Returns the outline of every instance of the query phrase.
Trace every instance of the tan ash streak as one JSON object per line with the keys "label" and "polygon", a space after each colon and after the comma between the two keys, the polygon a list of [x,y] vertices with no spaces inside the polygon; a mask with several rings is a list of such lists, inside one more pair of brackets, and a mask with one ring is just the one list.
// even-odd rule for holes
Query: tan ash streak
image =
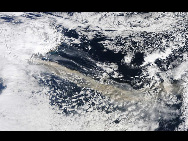
{"label": "tan ash streak", "polygon": [[[65,67],[54,62],[39,60],[41,59],[33,59],[29,62],[38,65],[42,65],[47,67],[50,71],[51,72],[60,77],[76,84],[81,87],[85,87],[90,88],[99,92],[108,97],[109,97],[115,101],[138,101],[142,100],[146,101],[151,100],[151,98],[147,99],[147,98],[145,95],[146,92],[151,90],[149,88],[145,89],[144,88],[139,90],[131,89],[130,88],[130,87],[127,83],[127,87],[124,88],[124,89],[115,85],[109,84],[103,84],[98,81],[93,79],[90,77],[86,76],[79,72]],[[157,88],[160,89],[159,94],[155,96],[158,97],[161,93],[162,92],[169,93],[173,90],[175,90],[174,93],[177,94],[178,94],[179,88],[180,87],[167,84],[169,85],[164,85],[164,83],[160,83],[158,87],[157,85]]]}

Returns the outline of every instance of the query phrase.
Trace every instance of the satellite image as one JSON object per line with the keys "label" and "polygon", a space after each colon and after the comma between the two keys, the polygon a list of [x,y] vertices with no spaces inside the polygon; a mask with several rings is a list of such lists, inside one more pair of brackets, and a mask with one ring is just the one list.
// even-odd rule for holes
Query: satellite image
{"label": "satellite image", "polygon": [[188,37],[188,12],[0,12],[0,131],[188,131]]}

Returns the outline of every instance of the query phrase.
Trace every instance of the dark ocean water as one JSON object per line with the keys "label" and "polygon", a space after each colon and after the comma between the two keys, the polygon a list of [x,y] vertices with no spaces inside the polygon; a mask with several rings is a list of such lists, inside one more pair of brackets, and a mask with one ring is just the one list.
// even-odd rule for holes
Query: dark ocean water
{"label": "dark ocean water", "polygon": [[2,92],[2,90],[6,88],[6,85],[5,87],[1,78],[0,79],[0,95]]}
{"label": "dark ocean water", "polygon": [[[174,33],[166,31],[162,32],[144,31],[134,32],[125,37],[115,29],[98,30],[98,27],[94,28],[87,27],[67,28],[67,26],[58,23],[53,25],[55,30],[61,33],[64,40],[54,49],[51,50],[43,55],[35,55],[39,58],[46,61],[51,61],[70,69],[81,73],[99,82],[103,79],[103,74],[107,73],[109,82],[110,80],[119,85],[124,84],[128,84],[134,89],[139,91],[152,83],[152,87],[149,87],[150,91],[149,93],[154,96],[160,94],[159,98],[153,103],[141,101],[142,102],[135,102],[129,101],[122,104],[115,103],[110,99],[106,97],[101,93],[93,89],[79,86],[75,83],[51,73],[47,72],[41,72],[40,77],[34,74],[34,75],[40,87],[48,87],[49,89],[48,93],[50,102],[49,104],[53,107],[58,107],[62,115],[69,116],[88,114],[94,111],[97,111],[103,114],[109,115],[114,113],[114,117],[111,121],[111,123],[121,126],[123,120],[127,118],[126,116],[135,117],[139,117],[135,120],[154,121],[158,123],[158,127],[153,130],[158,131],[173,131],[177,129],[180,124],[184,122],[181,109],[183,102],[183,97],[181,93],[174,94],[178,102],[169,102],[170,97],[163,100],[162,92],[157,93],[159,87],[154,88],[156,83],[162,83],[167,80],[161,75],[177,68],[185,61],[183,54],[187,53],[188,49],[187,45],[188,41],[186,37],[184,45],[175,49],[165,58],[159,57],[154,60],[153,65],[158,72],[151,79],[148,69],[151,65],[151,64],[144,65],[146,57],[158,51],[159,53],[164,52],[171,45],[167,45],[174,41],[176,37],[175,32]],[[41,18],[44,13],[27,13],[23,18],[34,20]],[[5,22],[21,24],[21,20],[15,21],[14,16],[1,16],[1,19]],[[47,12],[46,15],[50,15],[55,17],[68,19],[74,16],[74,12],[67,13],[66,18],[60,15],[57,15],[53,13]],[[179,81],[172,77],[168,78],[171,85],[179,84]],[[3,83],[3,77],[0,81],[0,95],[6,87]],[[112,64],[118,68],[113,68],[113,71],[106,71],[105,68],[110,68]],[[126,62],[124,58],[128,58],[131,56],[130,62]],[[134,110],[128,110],[131,106],[136,107]],[[162,45],[164,40],[168,43],[164,46]],[[135,112],[137,112],[136,116],[129,116]],[[115,52],[116,46],[122,48],[116,51]],[[111,33],[116,33],[116,36],[111,36]],[[146,13],[137,13],[141,15]],[[75,40],[79,40],[79,42],[74,42]],[[115,75],[115,73],[119,74],[120,76]],[[117,115],[116,116],[116,112],[121,114]],[[182,37],[184,31],[182,29]],[[115,49],[110,46],[115,46]],[[167,112],[164,111],[166,107]],[[159,78],[156,81],[155,78]]]}
{"label": "dark ocean water", "polygon": [[[172,35],[166,33],[162,34],[141,32],[139,36],[144,39],[144,40],[141,46],[139,42],[133,40],[131,36],[128,38],[123,38],[118,34],[116,40],[108,38],[100,32],[94,34],[93,39],[88,39],[87,35],[80,35],[76,31],[72,29],[70,30],[63,28],[62,33],[65,37],[79,39],[80,38],[81,43],[77,44],[74,43],[70,45],[63,43],[55,50],[48,53],[47,57],[43,58],[53,62],[56,62],[66,67],[80,72],[86,75],[94,76],[102,71],[96,64],[96,62],[107,63],[113,63],[117,64],[118,68],[117,72],[124,76],[120,78],[115,78],[109,73],[110,79],[115,81],[118,83],[127,83],[131,85],[134,89],[138,89],[142,88],[146,83],[150,83],[150,80],[143,76],[144,67],[140,65],[142,65],[144,61],[145,52],[149,51],[152,53],[156,48],[155,47],[157,43],[160,44],[162,39],[168,39],[173,38]],[[89,95],[85,93],[80,95],[81,88],[72,83],[63,80],[59,80],[57,77],[48,75],[49,77],[44,79],[46,79],[45,85],[46,84],[50,87],[54,87],[54,90],[58,90],[62,92],[62,93],[55,95],[52,94],[51,99],[51,104],[59,106],[62,110],[63,113],[68,114],[72,112],[76,113],[76,107],[81,107],[85,105],[89,105],[91,107],[100,111],[106,112],[106,114],[119,110],[123,112],[127,111],[126,107],[122,107],[116,106],[113,103],[103,100],[103,102],[106,102],[105,106],[101,106],[95,103],[95,97],[103,99],[102,95],[91,90]],[[167,71],[168,69],[177,67],[181,62],[181,53],[187,52],[187,47],[185,46],[174,51],[175,53],[170,54],[167,58],[162,60],[156,59],[155,63],[161,71]],[[172,131],[176,129],[183,121],[181,118],[181,113],[180,113],[169,119],[163,119],[163,116],[159,117],[159,126],[155,131]],[[123,46],[129,42],[130,49],[126,50],[126,45],[123,51],[115,52],[109,49],[105,48],[101,41],[115,42],[114,44]],[[122,62],[123,58],[131,52],[133,53],[133,57],[130,63],[128,64]],[[181,102],[177,104],[165,105],[168,107],[173,107],[174,110],[179,110],[182,104]],[[115,124],[121,124],[120,119],[114,119]],[[147,50],[147,46],[153,46],[153,49]],[[180,96],[177,98],[182,101],[182,97]],[[180,62],[175,64],[174,63],[175,61]],[[163,82],[163,78],[159,81]],[[82,109],[86,111],[89,109]],[[57,78],[59,82],[57,84]],[[98,80],[97,78],[94,79]]]}

